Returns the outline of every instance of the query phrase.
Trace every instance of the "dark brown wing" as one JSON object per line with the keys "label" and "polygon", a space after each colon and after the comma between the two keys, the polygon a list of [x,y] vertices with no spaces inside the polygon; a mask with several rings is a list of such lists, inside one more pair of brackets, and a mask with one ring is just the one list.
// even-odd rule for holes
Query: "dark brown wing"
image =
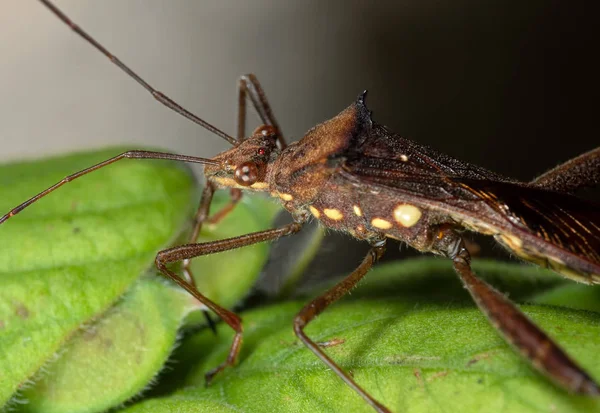
{"label": "dark brown wing", "polygon": [[518,225],[525,227],[542,239],[572,253],[586,258],[592,262],[600,264],[600,205],[566,194],[503,183],[482,181],[452,179],[453,182],[469,190],[489,203],[500,212],[504,213],[510,221]]}
{"label": "dark brown wing", "polygon": [[420,153],[415,144],[406,160],[363,156],[347,158],[342,164],[342,173],[352,180],[355,186],[366,188],[380,187],[397,192],[399,200],[406,199],[419,205],[440,211],[454,221],[459,222],[472,229],[486,228],[484,232],[493,234],[497,240],[520,256],[539,265],[551,268],[571,278],[588,283],[600,283],[600,205],[571,195],[537,188],[527,184],[508,181],[494,174],[486,177],[486,171],[454,160],[451,164],[429,161],[429,156]]}
{"label": "dark brown wing", "polygon": [[[599,282],[598,276],[600,267],[600,205],[591,201],[584,200],[571,195],[511,183],[462,179],[452,178],[452,182],[472,192],[505,217],[512,225],[506,230],[507,234],[498,234],[497,239],[520,255],[537,262],[540,260],[553,261],[546,264],[562,273],[566,272],[560,267],[565,266],[583,273],[584,281]],[[518,238],[517,245],[511,245],[510,234]],[[565,274],[571,277],[578,278],[573,274]]]}
{"label": "dark brown wing", "polygon": [[466,163],[404,138],[373,122],[363,100],[359,99],[356,104],[357,122],[351,144],[328,159],[343,178],[357,190],[368,194],[378,189],[386,191],[400,202],[409,202],[439,214],[440,221],[454,222],[479,232],[494,235],[497,240],[523,258],[554,269],[564,275],[588,283],[600,283],[600,205],[560,192],[556,192],[517,182],[482,168]]}

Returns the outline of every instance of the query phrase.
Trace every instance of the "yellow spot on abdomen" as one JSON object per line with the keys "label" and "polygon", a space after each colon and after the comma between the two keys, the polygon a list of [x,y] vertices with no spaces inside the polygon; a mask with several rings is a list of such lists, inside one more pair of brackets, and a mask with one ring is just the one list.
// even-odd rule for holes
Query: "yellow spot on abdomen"
{"label": "yellow spot on abdomen", "polygon": [[279,193],[279,196],[282,200],[287,201],[291,201],[293,200],[293,196],[291,194],[285,193]]}
{"label": "yellow spot on abdomen", "polygon": [[405,227],[410,227],[414,225],[418,222],[422,215],[421,211],[416,207],[412,205],[406,204],[401,204],[394,209],[393,214],[395,221],[401,225]]}
{"label": "yellow spot on abdomen", "polygon": [[309,209],[312,214],[315,218],[319,219],[321,215],[320,211],[316,208],[312,206],[309,206]]}
{"label": "yellow spot on abdomen", "polygon": [[362,212],[361,208],[357,205],[355,205],[353,206],[353,210],[355,214],[355,215],[360,217],[362,216]]}
{"label": "yellow spot on abdomen", "polygon": [[371,225],[376,228],[381,229],[389,229],[392,227],[392,223],[388,221],[381,218],[373,218],[371,221]]}
{"label": "yellow spot on abdomen", "polygon": [[343,219],[343,215],[340,210],[336,209],[332,209],[326,208],[322,212],[330,219],[336,221]]}

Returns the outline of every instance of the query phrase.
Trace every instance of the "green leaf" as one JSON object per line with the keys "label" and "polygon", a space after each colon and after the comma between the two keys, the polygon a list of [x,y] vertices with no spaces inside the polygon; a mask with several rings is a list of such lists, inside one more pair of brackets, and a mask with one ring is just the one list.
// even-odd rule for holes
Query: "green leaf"
{"label": "green leaf", "polygon": [[[0,226],[0,406],[9,401],[17,391],[21,390],[12,401],[29,400],[27,411],[73,412],[80,411],[101,411],[129,399],[145,387],[161,368],[175,342],[177,329],[187,313],[198,306],[188,295],[171,287],[155,273],[153,263],[157,251],[182,240],[191,223],[190,219],[198,204],[199,190],[188,168],[173,162],[137,160],[119,162],[66,185]],[[0,211],[6,211],[69,174],[115,155],[121,151],[115,149],[39,161],[16,163],[0,167]],[[267,256],[267,246],[259,245],[245,250],[245,265],[231,265],[230,260],[198,258],[193,265],[196,277],[209,297],[228,306],[240,299],[256,277]],[[276,210],[261,199],[254,201],[247,199],[215,229],[203,231],[201,240],[238,235],[267,227]],[[224,193],[215,199],[214,211],[227,202],[228,196]]]}
{"label": "green leaf", "polygon": [[[350,372],[360,385],[395,412],[492,412],[519,411],[600,412],[600,400],[570,395],[555,386],[535,371],[505,343],[473,304],[455,276],[449,263],[442,260],[421,259],[378,266],[350,296],[326,311],[305,330],[317,342],[337,340],[339,344],[324,350],[344,369]],[[232,335],[226,326],[220,326],[218,336],[202,333],[185,342],[178,353],[180,358],[174,374],[180,373],[181,389],[168,396],[141,402],[125,410],[129,413],[152,412],[256,412],[261,411],[300,412],[331,411],[372,412],[371,408],[294,337],[291,320],[302,306],[302,302],[289,302],[244,313],[245,337],[239,365],[226,371],[205,389],[203,374],[225,359]],[[600,351],[600,311],[575,310],[556,301],[553,305],[521,305],[522,309],[554,338],[594,377],[600,378],[600,364],[597,356]],[[475,271],[519,301],[533,301],[549,292],[571,287],[570,283],[535,267],[482,261],[475,264]],[[197,348],[212,348],[213,352],[198,354]],[[599,287],[584,287],[598,294]]]}
{"label": "green leaf", "polygon": [[21,396],[28,403],[19,410],[30,412],[87,412],[102,411],[119,404],[137,394],[163,366],[176,340],[177,328],[185,316],[191,311],[198,308],[196,301],[184,291],[167,286],[165,282],[157,278],[146,277],[135,284],[115,306],[102,315],[101,319],[77,331],[64,347],[57,359],[44,369],[42,379],[31,388],[25,390]]}

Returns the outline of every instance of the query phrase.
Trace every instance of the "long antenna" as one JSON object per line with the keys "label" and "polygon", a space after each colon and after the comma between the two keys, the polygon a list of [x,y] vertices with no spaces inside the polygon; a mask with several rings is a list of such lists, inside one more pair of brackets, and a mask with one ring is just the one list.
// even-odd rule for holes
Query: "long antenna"
{"label": "long antenna", "polygon": [[158,101],[170,109],[192,121],[209,131],[227,141],[234,146],[237,142],[237,140],[185,109],[163,93],[155,89],[136,73],[126,65],[77,25],[50,1],[44,0],[39,1],[54,13],[54,14],[74,31],[108,58],[113,63],[143,87]]}

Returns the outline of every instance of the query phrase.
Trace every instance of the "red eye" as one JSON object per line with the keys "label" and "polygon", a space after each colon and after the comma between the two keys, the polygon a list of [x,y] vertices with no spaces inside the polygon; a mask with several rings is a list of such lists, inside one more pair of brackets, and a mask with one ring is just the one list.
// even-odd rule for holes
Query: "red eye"
{"label": "red eye", "polygon": [[259,148],[257,152],[259,156],[260,154],[261,156],[265,154],[266,153],[266,149],[264,148]]}

